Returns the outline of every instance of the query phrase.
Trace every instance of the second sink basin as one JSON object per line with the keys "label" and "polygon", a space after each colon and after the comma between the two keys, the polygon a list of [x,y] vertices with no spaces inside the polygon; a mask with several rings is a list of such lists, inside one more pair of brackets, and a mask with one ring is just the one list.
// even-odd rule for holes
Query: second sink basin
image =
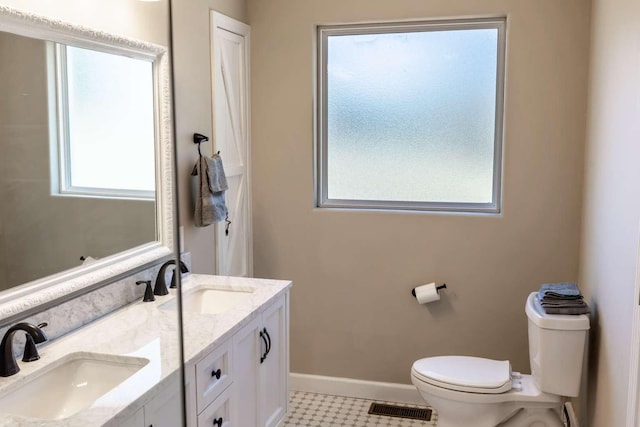
{"label": "second sink basin", "polygon": [[70,417],[90,405],[145,366],[149,361],[143,358],[124,356],[116,356],[81,352],[71,354],[45,368],[42,374],[36,372],[30,375],[35,378],[26,377],[25,382],[17,384],[9,389],[0,399],[0,413],[12,414],[30,418],[36,418],[54,420]]}
{"label": "second sink basin", "polygon": [[[182,303],[183,311],[188,312],[207,314],[219,314],[227,311],[250,297],[253,293],[253,289],[222,289],[203,286],[184,292]],[[168,309],[175,309],[176,305],[176,301],[172,301],[161,306],[161,308]]]}

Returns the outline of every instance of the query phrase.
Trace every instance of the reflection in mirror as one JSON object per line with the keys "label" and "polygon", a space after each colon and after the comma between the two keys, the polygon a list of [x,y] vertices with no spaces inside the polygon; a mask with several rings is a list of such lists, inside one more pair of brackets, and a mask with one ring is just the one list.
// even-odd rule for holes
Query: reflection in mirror
{"label": "reflection in mirror", "polygon": [[[96,27],[90,28],[0,5],[0,337],[18,323],[46,326],[47,343],[42,343],[39,362],[20,364],[21,373],[2,379],[0,402],[34,384],[44,396],[59,395],[60,384],[35,384],[71,357],[81,357],[83,365],[74,374],[110,375],[111,368],[134,355],[146,364],[129,379],[120,379],[98,393],[81,392],[45,413],[2,404],[0,425],[43,424],[45,417],[60,425],[183,425],[180,407],[184,396],[179,314],[158,316],[149,322],[154,306],[142,301],[142,290],[134,283],[156,278],[162,262],[174,262],[177,250],[174,246],[173,193],[174,154],[168,54],[166,47],[99,30],[105,27],[163,42],[171,40],[156,27],[168,26],[169,21],[150,23],[147,13],[128,13],[155,10],[159,7],[120,4],[103,6],[95,0],[82,0],[90,9],[80,8]],[[116,9],[127,25],[106,26],[107,18],[92,19],[108,8]],[[12,348],[17,353],[34,349],[19,333]],[[95,372],[95,361],[109,355],[109,363]],[[34,10],[44,9],[39,0],[23,1]],[[55,10],[75,9],[66,1],[56,3]],[[148,38],[146,26],[161,36]],[[145,27],[145,31],[127,31],[128,27]],[[173,289],[166,299],[177,297]],[[4,359],[13,361],[14,351]]]}
{"label": "reflection in mirror", "polygon": [[0,290],[38,279],[157,239],[155,228],[155,180],[152,66],[150,62],[0,32],[0,157],[1,161],[0,188],[0,223]]}
{"label": "reflection in mirror", "polygon": [[[129,198],[153,200],[155,196],[153,94],[153,70],[150,62],[93,50],[47,42],[50,54],[48,60],[49,74],[54,80],[49,86],[50,111],[55,112],[58,142],[49,145],[59,150],[53,158],[60,162],[53,166],[52,181],[59,177],[59,185],[52,188],[53,194],[87,196],[92,197]],[[53,143],[55,136],[49,136]]]}
{"label": "reflection in mirror", "polygon": [[[168,70],[164,48],[57,22],[34,19],[30,25],[23,25],[22,16],[9,10],[0,15],[0,201],[0,292],[0,304],[12,303],[0,310],[7,313],[44,303],[107,280],[115,274],[142,267],[170,254],[173,248],[172,226],[171,151]],[[55,290],[44,295],[36,293],[55,285]]]}

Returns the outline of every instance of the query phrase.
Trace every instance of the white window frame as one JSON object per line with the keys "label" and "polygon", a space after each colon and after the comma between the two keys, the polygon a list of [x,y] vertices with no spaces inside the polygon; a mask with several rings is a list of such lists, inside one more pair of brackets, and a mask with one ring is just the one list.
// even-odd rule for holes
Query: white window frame
{"label": "white window frame", "polygon": [[[432,211],[486,213],[500,213],[502,200],[502,168],[503,158],[502,154],[503,138],[505,66],[506,36],[506,16],[497,18],[465,19],[429,21],[317,26],[317,49],[315,135],[315,160],[316,206],[320,208]],[[327,174],[328,141],[327,72],[327,54],[328,38],[332,36],[345,35],[380,34],[433,31],[466,30],[472,29],[494,29],[498,30],[496,73],[496,105],[495,118],[492,201],[488,203],[432,202],[369,200],[330,199],[328,195]]]}
{"label": "white window frame", "polygon": [[[49,117],[51,160],[51,192],[53,196],[120,199],[137,200],[155,200],[157,191],[134,190],[73,186],[71,179],[71,164],[69,127],[68,92],[68,79],[66,53],[66,45],[64,44],[50,42],[48,45],[49,69],[50,112]],[[157,125],[154,123],[154,139],[157,139]],[[157,101],[157,96],[154,92],[154,106]],[[156,72],[153,69],[154,77]]]}

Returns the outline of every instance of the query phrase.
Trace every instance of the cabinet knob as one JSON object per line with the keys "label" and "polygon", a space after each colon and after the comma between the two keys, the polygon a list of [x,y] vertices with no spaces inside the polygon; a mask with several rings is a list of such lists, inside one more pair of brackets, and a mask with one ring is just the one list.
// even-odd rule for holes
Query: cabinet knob
{"label": "cabinet knob", "polygon": [[216,370],[212,371],[211,375],[217,379],[218,381],[220,378],[222,373],[220,368]]}
{"label": "cabinet knob", "polygon": [[222,427],[223,422],[223,418],[221,417],[217,419],[214,419],[213,421],[213,425],[218,427]]}

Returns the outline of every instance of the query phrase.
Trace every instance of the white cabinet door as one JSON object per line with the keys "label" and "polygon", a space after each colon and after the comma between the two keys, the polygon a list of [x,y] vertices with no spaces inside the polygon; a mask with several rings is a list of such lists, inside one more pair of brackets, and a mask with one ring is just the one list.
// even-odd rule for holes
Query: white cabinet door
{"label": "white cabinet door", "polygon": [[182,397],[180,388],[178,382],[174,381],[171,385],[168,385],[166,389],[159,394],[151,401],[144,406],[144,416],[145,426],[162,427],[174,427],[183,425],[182,414]]}
{"label": "white cabinet door", "polygon": [[259,359],[266,350],[266,346],[260,342],[259,332],[261,325],[261,320],[259,316],[235,334],[233,338],[233,361],[234,377],[232,407],[234,415],[235,425],[239,427],[258,427],[258,387],[260,363]]}
{"label": "white cabinet door", "polygon": [[288,316],[286,300],[286,295],[264,311],[262,315],[263,325],[261,331],[267,337],[268,351],[264,360],[260,367],[260,426],[271,427],[276,427],[285,415],[287,410],[288,400]]}

